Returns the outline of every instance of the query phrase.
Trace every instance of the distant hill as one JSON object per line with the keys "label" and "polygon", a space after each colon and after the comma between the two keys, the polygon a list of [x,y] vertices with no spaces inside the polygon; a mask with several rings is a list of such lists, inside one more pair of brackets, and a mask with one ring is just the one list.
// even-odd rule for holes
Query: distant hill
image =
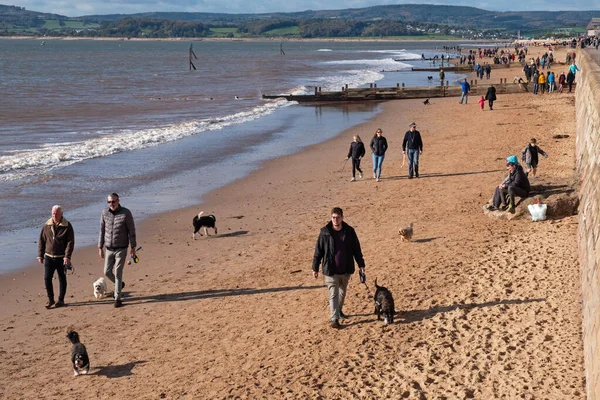
{"label": "distant hill", "polygon": [[308,11],[284,13],[240,14],[153,12],[125,15],[89,15],[81,17],[99,22],[111,22],[125,17],[166,19],[171,20],[192,21],[206,23],[243,23],[257,20],[274,19],[338,19],[363,21],[376,20],[388,20],[406,22],[433,23],[482,29],[535,30],[542,28],[585,27],[592,17],[600,17],[600,11],[561,11],[503,12],[489,11],[472,7],[412,4],[387,5],[353,9]]}
{"label": "distant hill", "polygon": [[[88,15],[73,18],[49,13],[41,13],[27,10],[22,7],[0,5],[0,35],[13,35],[17,34],[40,35],[116,36],[137,37],[187,37],[191,35],[240,37],[287,35],[303,37],[327,37],[425,35],[435,34],[452,35],[456,37],[483,38],[514,37],[519,30],[522,34],[551,35],[556,28],[576,28],[571,32],[582,32],[592,17],[600,17],[600,11],[567,11],[503,12],[489,11],[473,7],[411,4],[376,6],[356,9],[307,11],[287,13],[236,14],[214,13],[155,12],[131,14]],[[319,29],[319,25],[325,25],[330,29]]]}

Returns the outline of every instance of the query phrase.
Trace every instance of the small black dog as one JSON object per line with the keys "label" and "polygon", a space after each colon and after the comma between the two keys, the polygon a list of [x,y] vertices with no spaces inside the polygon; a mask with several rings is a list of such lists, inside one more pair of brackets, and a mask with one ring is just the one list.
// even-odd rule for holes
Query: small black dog
{"label": "small black dog", "polygon": [[90,368],[90,364],[88,354],[85,345],[79,342],[79,337],[77,332],[70,329],[67,333],[67,337],[71,342],[73,344],[71,354],[71,359],[73,366],[74,376],[78,376],[80,374],[87,374]]}
{"label": "small black dog", "polygon": [[425,105],[430,105],[431,104],[429,100],[430,99],[426,99],[423,103]]}
{"label": "small black dog", "polygon": [[217,234],[216,219],[215,215],[202,216],[203,212],[201,212],[193,218],[193,227],[194,225],[193,239],[195,240],[196,233],[200,233],[200,237],[203,234],[199,231],[203,228],[206,235],[208,236],[207,228],[213,228],[215,235]]}
{"label": "small black dog", "polygon": [[429,76],[426,78],[430,81],[434,80],[433,79],[433,76]]}
{"label": "small black dog", "polygon": [[377,279],[375,279],[375,285],[376,289],[374,297],[375,305],[375,312],[379,321],[381,314],[383,314],[385,323],[388,324],[393,324],[393,322],[395,311],[394,300],[391,292],[387,288],[377,285]]}

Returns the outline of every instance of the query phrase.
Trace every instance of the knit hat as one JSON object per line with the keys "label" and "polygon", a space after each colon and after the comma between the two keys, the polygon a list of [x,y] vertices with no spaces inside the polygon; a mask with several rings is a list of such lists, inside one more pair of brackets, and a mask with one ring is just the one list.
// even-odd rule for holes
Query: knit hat
{"label": "knit hat", "polygon": [[520,164],[518,162],[518,158],[514,155],[510,155],[512,156],[507,157],[506,161],[509,163],[511,163],[516,165]]}

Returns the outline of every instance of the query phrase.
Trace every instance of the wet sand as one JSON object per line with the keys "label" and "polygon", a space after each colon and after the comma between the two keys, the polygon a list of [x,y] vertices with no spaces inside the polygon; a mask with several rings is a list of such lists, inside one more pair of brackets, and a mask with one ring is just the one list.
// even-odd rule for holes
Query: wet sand
{"label": "wet sand", "polygon": [[[480,111],[474,95],[468,105],[460,105],[456,98],[432,99],[430,107],[417,100],[388,102],[377,118],[302,152],[268,162],[258,172],[210,194],[203,205],[158,215],[139,225],[140,263],[125,268],[126,295],[123,308],[114,310],[111,299],[94,301],[91,284],[103,271],[95,248],[78,249],[75,255],[76,275],[69,275],[68,308],[46,310],[41,266],[0,277],[1,323],[0,398],[165,398],[169,399],[262,398],[432,398],[581,399],[585,398],[576,230],[576,216],[541,222],[492,220],[480,210],[504,175],[504,158],[519,152],[533,135],[551,158],[541,160],[535,183],[563,184],[572,180],[575,166],[574,97],[569,94],[536,96],[525,94],[499,95],[493,111]],[[327,293],[322,278],[312,279],[311,264],[315,241],[333,206],[343,207],[346,222],[355,227],[362,244],[370,290],[375,278],[393,292],[397,311],[395,325],[386,326],[373,315],[373,301],[355,276],[351,281],[344,311],[350,316],[339,331],[329,328]],[[359,133],[367,144],[376,128],[381,127],[390,145],[379,184],[371,178],[371,159],[363,160],[364,178],[352,183],[349,165],[343,165],[353,134]],[[407,166],[401,167],[401,142],[410,122],[416,122],[424,140],[419,179],[407,180]],[[70,363],[70,345],[64,334],[69,326],[75,328],[88,348],[92,364],[91,375],[73,378]],[[191,218],[200,211],[216,215],[220,235],[191,240]],[[413,221],[416,232],[411,243],[399,242],[398,229]],[[570,138],[557,140],[551,136],[568,133]],[[509,78],[523,73],[506,69]],[[493,82],[502,76],[493,70]]]}

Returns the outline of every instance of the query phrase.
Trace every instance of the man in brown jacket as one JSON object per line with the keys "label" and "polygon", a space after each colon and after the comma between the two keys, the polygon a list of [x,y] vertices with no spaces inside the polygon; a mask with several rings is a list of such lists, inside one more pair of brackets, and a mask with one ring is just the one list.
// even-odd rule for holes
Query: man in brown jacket
{"label": "man in brown jacket", "polygon": [[[65,306],[64,300],[66,294],[67,284],[65,266],[70,264],[71,257],[74,247],[74,231],[71,223],[64,218],[61,206],[57,205],[52,207],[52,217],[43,225],[38,243],[38,258],[39,263],[43,264],[45,269],[44,278],[48,299],[45,308],[51,308],[54,304],[56,308]],[[59,281],[59,293],[58,300],[55,304],[52,279],[56,270]]]}

